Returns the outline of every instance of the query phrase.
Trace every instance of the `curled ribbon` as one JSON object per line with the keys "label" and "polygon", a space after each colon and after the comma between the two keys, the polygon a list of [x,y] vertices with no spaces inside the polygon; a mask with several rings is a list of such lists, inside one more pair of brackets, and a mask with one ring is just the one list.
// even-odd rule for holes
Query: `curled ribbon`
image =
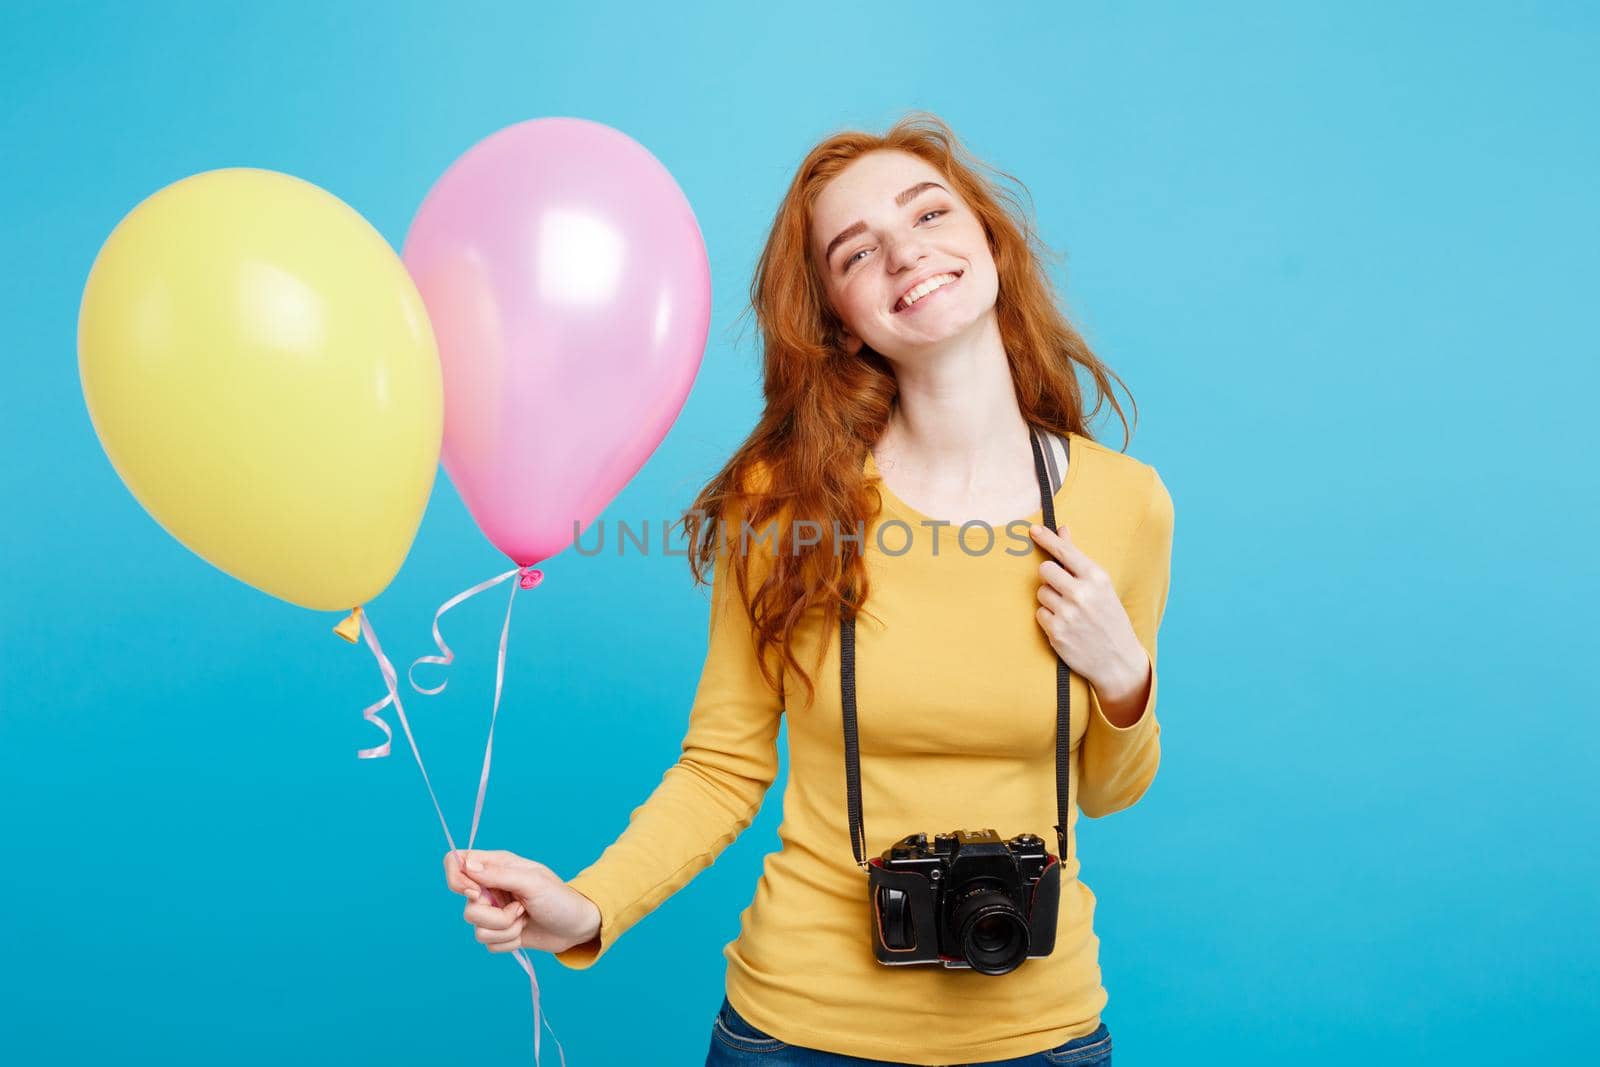
{"label": "curled ribbon", "polygon": [[379,746],[358,750],[358,759],[386,758],[390,753],[392,737],[392,731],[387,722],[378,713],[395,701],[392,694],[362,710],[363,718],[385,731],[386,741]]}
{"label": "curled ribbon", "polygon": [[[422,657],[412,663],[412,670],[420,662],[436,662],[448,666],[455,658],[443,641],[438,628],[439,617],[461,602],[515,575],[521,580],[512,588],[500,639],[494,703],[483,765],[467,848],[470,853],[480,820],[489,774],[494,725],[501,697],[505,656],[512,608],[518,588],[533,589],[542,581],[543,573],[528,567],[521,567],[479,584],[446,602],[436,613],[433,626],[434,638],[444,657]],[[383,729],[387,738],[383,744],[358,751],[358,759],[386,758],[390,753],[393,731],[379,713],[392,703],[411,748],[452,852],[460,854],[433,788],[401,703],[396,669],[384,653],[365,612],[357,608],[350,619],[359,622],[360,632],[378,664],[388,692],[384,698],[363,710],[363,717]],[[512,954],[529,978],[534,1016],[534,1046],[536,1067],[540,1063],[541,1037],[540,1024],[549,1029],[556,1043],[562,1067],[566,1064],[564,1050],[540,1007],[540,992],[535,972],[524,951],[519,947]],[[501,907],[507,902],[497,890],[488,889],[490,902]],[[417,690],[428,695],[443,691],[444,683],[433,690]]]}
{"label": "curled ribbon", "polygon": [[424,663],[432,663],[448,667],[453,663],[454,653],[445,642],[439,628],[439,622],[443,615],[465,601],[515,575],[521,575],[520,588],[532,589],[542,581],[542,572],[529,567],[521,567],[508,571],[474,586],[450,598],[437,609],[432,624],[432,634],[441,656],[422,656],[415,660],[408,670],[408,679],[415,690],[426,695],[436,695],[445,689],[447,681],[432,689],[424,689],[417,684],[414,677],[415,666]]}

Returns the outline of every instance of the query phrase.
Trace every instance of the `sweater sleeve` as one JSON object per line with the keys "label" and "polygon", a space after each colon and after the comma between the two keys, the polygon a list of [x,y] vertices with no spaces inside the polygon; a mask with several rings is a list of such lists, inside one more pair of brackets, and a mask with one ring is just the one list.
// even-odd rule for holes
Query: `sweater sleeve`
{"label": "sweater sleeve", "polygon": [[1097,818],[1128,808],[1138,801],[1155,777],[1160,757],[1160,726],[1155,714],[1159,673],[1156,667],[1157,633],[1168,597],[1174,514],[1171,496],[1153,467],[1145,513],[1130,540],[1123,564],[1117,572],[1118,593],[1136,634],[1150,661],[1150,685],[1147,700],[1137,720],[1124,728],[1112,724],[1106,716],[1092,683],[1089,687],[1089,721],[1081,746],[1081,766],[1078,803],[1085,816]]}
{"label": "sweater sleeve", "polygon": [[[620,837],[567,884],[594,902],[602,915],[597,937],[554,955],[571,970],[591,967],[621,935],[687,883],[752,823],[778,771],[777,737],[784,699],[761,678],[752,630],[730,569],[729,550],[739,542],[739,525],[735,523],[720,532],[721,546],[714,569],[706,656],[679,757],[644,803],[633,810]],[[760,587],[764,549],[755,537],[749,539],[751,589]]]}

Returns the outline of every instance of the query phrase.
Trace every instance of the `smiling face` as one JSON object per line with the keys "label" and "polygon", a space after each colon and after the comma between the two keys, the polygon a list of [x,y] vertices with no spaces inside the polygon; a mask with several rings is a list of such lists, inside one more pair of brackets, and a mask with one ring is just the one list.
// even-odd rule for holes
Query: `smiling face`
{"label": "smiling face", "polygon": [[938,170],[914,154],[896,150],[877,150],[859,157],[826,184],[813,204],[811,250],[834,310],[845,327],[844,344],[851,355],[859,351],[863,342],[889,359],[901,358],[961,334],[993,310],[999,282],[983,226]]}

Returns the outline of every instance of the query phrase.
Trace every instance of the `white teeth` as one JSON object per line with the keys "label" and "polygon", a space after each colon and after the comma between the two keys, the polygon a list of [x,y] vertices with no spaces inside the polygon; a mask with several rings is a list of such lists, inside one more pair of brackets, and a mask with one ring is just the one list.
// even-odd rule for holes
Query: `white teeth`
{"label": "white teeth", "polygon": [[952,273],[946,273],[929,279],[906,294],[896,305],[900,308],[909,308],[922,297],[948,283],[956,280],[958,276]]}

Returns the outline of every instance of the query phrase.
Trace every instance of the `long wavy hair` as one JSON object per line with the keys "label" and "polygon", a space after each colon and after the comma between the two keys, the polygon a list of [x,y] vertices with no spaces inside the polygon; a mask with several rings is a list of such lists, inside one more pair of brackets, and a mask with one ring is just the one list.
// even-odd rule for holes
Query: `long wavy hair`
{"label": "long wavy hair", "polygon": [[[867,452],[883,432],[898,398],[891,364],[865,344],[852,356],[842,348],[841,328],[809,250],[813,205],[821,189],[851,162],[874,150],[899,150],[917,155],[938,170],[982,222],[999,276],[995,312],[1023,416],[1035,428],[1092,437],[1087,423],[1108,399],[1124,426],[1124,451],[1131,433],[1110,381],[1124,382],[1099,361],[1065,315],[1044,262],[1058,257],[1039,238],[1032,221],[1031,196],[1019,180],[974,158],[942,120],[926,111],[908,112],[883,135],[854,131],[834,133],[809,150],[779,205],[751,284],[750,305],[762,336],[765,410],[746,440],[698,495],[683,519],[693,580],[702,585],[729,543],[740,544],[743,523],[756,532],[777,529],[776,552],[726,551],[743,607],[750,620],[762,677],[776,691],[782,691],[778,670],[797,676],[806,689],[807,707],[815,698],[814,682],[791,649],[793,634],[808,610],[824,608],[824,634],[811,669],[820,667],[841,604],[862,612],[870,587],[858,541],[835,539],[857,533],[879,512],[881,497],[862,471]],[[803,519],[817,523],[818,543],[808,546],[788,534]],[[1095,405],[1087,414],[1076,372],[1081,366],[1095,384]],[[760,584],[752,590],[751,557],[757,558]],[[993,177],[1014,183],[1027,200],[1020,199]]]}

